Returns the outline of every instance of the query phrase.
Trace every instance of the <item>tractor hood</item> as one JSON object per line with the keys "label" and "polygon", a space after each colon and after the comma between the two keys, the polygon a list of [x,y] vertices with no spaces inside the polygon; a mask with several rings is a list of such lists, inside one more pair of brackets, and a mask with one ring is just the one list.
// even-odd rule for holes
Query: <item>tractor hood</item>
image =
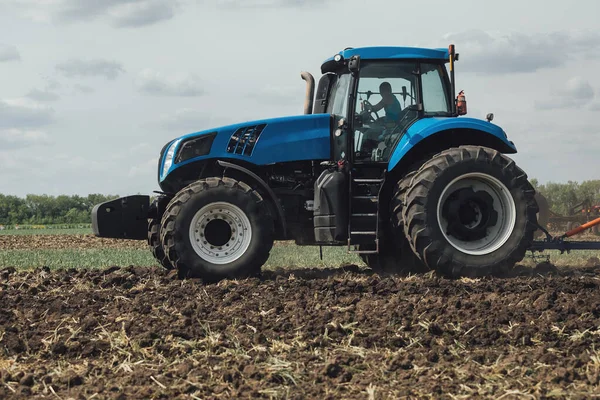
{"label": "tractor hood", "polygon": [[159,172],[161,182],[173,171],[182,166],[194,162],[207,159],[238,159],[252,164],[261,165],[304,160],[328,160],[330,156],[330,135],[332,123],[332,117],[328,114],[306,114],[304,115],[258,120],[206,130],[185,135],[170,142],[164,147],[160,157]]}

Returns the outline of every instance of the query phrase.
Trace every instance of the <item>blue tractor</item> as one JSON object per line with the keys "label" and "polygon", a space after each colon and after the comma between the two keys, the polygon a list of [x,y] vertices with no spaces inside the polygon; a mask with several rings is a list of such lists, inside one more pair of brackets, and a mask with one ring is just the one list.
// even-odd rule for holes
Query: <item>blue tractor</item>
{"label": "blue tractor", "polygon": [[467,105],[462,92],[455,97],[454,63],[459,60],[453,44],[446,49],[395,47],[347,48],[323,62],[318,85],[310,73],[302,72],[307,88],[303,115],[253,121],[191,133],[168,142],[160,152],[157,178],[161,190],[151,203],[150,196],[132,195],[95,206],[92,215],[93,232],[100,237],[147,240],[156,258],[165,268],[176,269],[181,277],[199,277],[207,281],[256,275],[268,258],[275,240],[294,240],[297,245],[346,246],[377,272],[398,272],[416,268],[434,269],[450,277],[491,275],[508,271],[526,255],[538,227],[536,194],[525,173],[506,154],[516,153],[516,147],[503,130],[491,122],[491,114],[484,120],[464,117]]}

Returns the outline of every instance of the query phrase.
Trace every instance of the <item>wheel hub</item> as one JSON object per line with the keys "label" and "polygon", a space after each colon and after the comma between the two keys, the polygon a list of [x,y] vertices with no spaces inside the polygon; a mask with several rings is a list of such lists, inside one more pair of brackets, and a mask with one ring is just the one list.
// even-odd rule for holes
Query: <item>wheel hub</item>
{"label": "wheel hub", "polygon": [[215,202],[202,207],[193,217],[190,227],[190,241],[196,253],[203,259],[214,264],[225,264],[235,261],[245,253],[250,243],[252,232],[249,219],[240,208],[232,204],[224,202]]}
{"label": "wheel hub", "polygon": [[440,196],[437,206],[437,218],[441,232],[449,244],[461,252],[471,255],[484,255],[489,254],[500,248],[510,237],[516,223],[516,209],[515,202],[508,188],[498,179],[486,173],[476,172],[465,174],[456,178],[446,185]]}
{"label": "wheel hub", "polygon": [[448,234],[465,241],[482,239],[486,236],[488,228],[495,226],[498,221],[498,213],[494,208],[494,201],[491,195],[482,190],[475,191],[471,188],[463,188],[452,193],[444,204],[442,215],[448,222],[447,231]]}
{"label": "wheel hub", "polygon": [[214,219],[209,221],[204,229],[204,235],[208,243],[213,246],[220,247],[225,246],[231,240],[233,231],[232,230],[231,221],[227,221],[225,218],[220,220],[218,216]]}

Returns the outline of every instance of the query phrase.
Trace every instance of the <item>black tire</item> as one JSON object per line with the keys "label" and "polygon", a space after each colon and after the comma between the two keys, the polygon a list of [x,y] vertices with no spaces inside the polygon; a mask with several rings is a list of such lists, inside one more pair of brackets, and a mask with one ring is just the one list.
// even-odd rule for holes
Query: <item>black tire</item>
{"label": "black tire", "polygon": [[[532,244],[538,207],[534,197],[535,191],[524,172],[510,159],[499,152],[489,148],[476,146],[461,146],[443,151],[423,164],[413,179],[407,192],[403,214],[405,222],[404,228],[412,249],[427,266],[451,277],[476,277],[505,274],[516,264],[523,259],[527,250]],[[494,191],[490,189],[476,191],[467,187],[456,191],[447,191],[454,195],[460,193],[459,200],[452,202],[442,198],[444,189],[456,179],[470,173],[480,174],[477,178],[488,180],[488,185],[504,186],[507,190]],[[475,250],[466,248],[474,243],[471,239],[475,237],[485,241],[491,236],[495,240],[487,253],[475,254]],[[451,204],[457,211],[460,204],[467,204],[467,198],[471,201],[478,201],[479,206],[470,209],[472,220],[467,222],[464,211],[451,213],[446,206]],[[453,224],[443,229],[449,233],[448,240],[438,223],[438,213],[444,221],[452,220]],[[475,219],[474,229],[467,228],[464,224]],[[497,235],[489,235],[489,230],[498,229]],[[458,238],[462,235],[464,241],[458,244]],[[514,215],[514,225],[505,221],[511,221]],[[505,241],[496,240],[501,235]],[[500,202],[505,207],[498,209]],[[490,214],[485,210],[494,210]]]}
{"label": "black tire", "polygon": [[[402,213],[404,196],[412,178],[416,173],[416,171],[412,171],[407,174],[397,183],[394,194],[390,203],[389,221],[381,221],[380,223],[384,230],[384,234],[380,241],[380,248],[378,254],[361,254],[362,261],[375,272],[382,275],[417,273],[421,273],[427,270],[426,266],[418,259],[411,248],[404,231],[404,221]],[[362,246],[359,248],[370,249],[375,248],[372,246]]]}
{"label": "black tire", "polygon": [[[212,282],[227,278],[236,279],[257,275],[269,256],[274,240],[274,221],[262,196],[245,183],[227,177],[221,178],[212,177],[195,182],[180,191],[169,203],[162,219],[161,241],[166,250],[169,261],[177,268],[180,277],[196,277],[208,282]],[[218,202],[224,207],[232,207],[246,220],[245,225],[251,229],[239,229],[250,233],[249,238],[239,240],[248,240],[247,245],[240,245],[241,250],[236,256],[237,258],[225,263],[215,263],[221,258],[232,255],[227,250],[237,247],[239,242],[232,242],[237,236],[236,220],[223,214],[216,218],[203,220],[207,225],[196,225],[200,228],[194,233],[198,245],[192,245],[190,226],[197,214],[205,207],[214,207],[215,215],[220,212]],[[213,235],[219,235],[230,241],[218,244],[209,238],[209,225],[220,219],[221,226],[212,228]],[[215,249],[212,255],[200,255],[193,246],[204,246],[203,249]],[[206,240],[201,242],[197,239],[204,234]],[[205,215],[212,217],[208,210]],[[232,247],[228,247],[231,242]]]}
{"label": "black tire", "polygon": [[160,240],[160,220],[155,218],[148,218],[148,243],[151,249],[152,253],[155,258],[165,269],[169,270],[173,270],[174,268],[166,255]]}

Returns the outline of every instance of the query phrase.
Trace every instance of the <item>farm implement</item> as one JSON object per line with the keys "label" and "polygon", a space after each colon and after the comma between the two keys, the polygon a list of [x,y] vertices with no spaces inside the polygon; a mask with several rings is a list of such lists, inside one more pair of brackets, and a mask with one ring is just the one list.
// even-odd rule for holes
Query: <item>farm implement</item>
{"label": "farm implement", "polygon": [[[248,276],[257,273],[268,258],[275,240],[293,240],[297,245],[346,246],[348,251],[359,255],[371,269],[382,272],[392,272],[423,265],[452,277],[489,275],[508,271],[531,250],[584,248],[583,243],[565,241],[574,231],[555,239],[538,224],[539,206],[527,175],[508,155],[518,151],[503,129],[492,123],[493,113],[484,120],[466,117],[467,103],[463,90],[456,95],[455,64],[459,58],[452,44],[446,49],[399,47],[346,48],[323,62],[318,85],[308,71],[300,75],[307,84],[303,115],[257,120],[195,132],[168,141],[160,152],[157,175],[160,190],[152,201],[149,195],[133,195],[96,205],[91,216],[94,233],[101,237],[147,240],[155,257],[167,269],[177,269],[181,277],[196,276],[208,281]],[[533,241],[539,227],[547,234],[545,240]]]}
{"label": "farm implement", "polygon": [[546,229],[541,226],[538,226],[545,236],[544,240],[540,241],[534,241],[530,249],[532,251],[555,250],[561,251],[561,253],[573,250],[600,250],[600,241],[566,241],[565,239],[579,234],[590,228],[598,227],[600,224],[600,217],[572,229],[559,236],[552,236]]}

